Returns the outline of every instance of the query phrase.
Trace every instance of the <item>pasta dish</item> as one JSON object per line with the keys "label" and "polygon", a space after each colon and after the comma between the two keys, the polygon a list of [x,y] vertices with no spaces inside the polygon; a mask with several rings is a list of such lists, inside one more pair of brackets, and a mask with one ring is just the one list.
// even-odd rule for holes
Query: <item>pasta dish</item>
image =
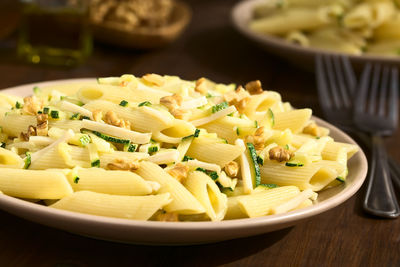
{"label": "pasta dish", "polygon": [[243,86],[232,84],[219,84],[204,78],[193,81],[184,80],[178,77],[147,74],[141,77],[126,74],[119,77],[98,78],[96,82],[66,83],[44,87],[34,87],[32,95],[23,98],[0,93],[0,193],[55,208],[96,215],[137,220],[170,221],[217,221],[244,218],[250,218],[283,213],[310,206],[317,200],[319,191],[346,183],[347,162],[358,150],[358,146],[335,141],[329,135],[329,129],[317,125],[312,119],[310,108],[295,109],[288,103],[282,101],[279,93],[263,90],[260,81],[252,81]]}
{"label": "pasta dish", "polygon": [[400,9],[400,1],[396,0],[270,0],[255,6],[253,19],[249,23],[249,28],[258,33],[277,36],[289,42],[305,47],[318,48],[331,51],[340,52],[356,55],[371,54],[386,56],[396,56],[400,55]]}

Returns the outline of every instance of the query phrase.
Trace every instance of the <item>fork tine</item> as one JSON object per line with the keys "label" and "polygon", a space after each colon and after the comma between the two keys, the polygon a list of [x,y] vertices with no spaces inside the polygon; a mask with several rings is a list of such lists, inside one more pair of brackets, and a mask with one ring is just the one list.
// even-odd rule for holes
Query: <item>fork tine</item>
{"label": "fork tine", "polygon": [[341,86],[336,84],[336,80],[333,64],[333,59],[329,56],[325,56],[325,62],[327,69],[328,78],[330,86],[330,92],[332,96],[333,100],[333,103],[336,109],[340,109],[341,107],[341,103],[339,93],[337,88]]}
{"label": "fork tine", "polygon": [[316,58],[316,67],[317,81],[317,85],[319,100],[323,110],[325,111],[330,109],[332,105],[329,94],[329,86],[327,83],[327,79],[325,69],[324,67],[322,55],[317,55]]}
{"label": "fork tine", "polygon": [[383,116],[385,115],[386,107],[387,106],[386,103],[388,87],[388,80],[389,72],[389,68],[388,66],[384,66],[382,73],[380,86],[379,93],[379,100],[377,109],[378,113],[378,115]]}
{"label": "fork tine", "polygon": [[376,105],[377,93],[378,90],[381,66],[378,64],[373,66],[375,67],[374,68],[372,80],[368,101],[368,108],[367,110],[370,114],[374,114],[376,109]]}
{"label": "fork tine", "polygon": [[349,90],[348,86],[346,83],[343,73],[342,66],[341,68],[342,57],[335,57],[337,56],[333,57],[333,61],[335,69],[337,79],[338,83],[338,88],[335,89],[339,91],[338,94],[338,99],[340,94],[340,99],[342,100],[340,104],[348,108],[351,106],[350,100],[350,96],[348,92]]}
{"label": "fork tine", "polygon": [[355,99],[355,110],[357,114],[363,113],[365,106],[365,105],[367,98],[368,86],[369,82],[369,78],[371,71],[372,67],[371,63],[367,63],[363,70],[358,91],[359,95],[360,96]]}
{"label": "fork tine", "polygon": [[394,122],[396,126],[398,122],[398,92],[399,88],[398,83],[398,69],[394,66],[391,70],[391,81],[389,95],[389,105],[388,116],[392,122]]}
{"label": "fork tine", "polygon": [[348,86],[348,91],[350,94],[350,95],[349,99],[353,99],[355,88],[356,90],[357,79],[356,81],[356,76],[354,70],[351,65],[349,58],[345,56],[342,56],[342,63],[344,67],[344,71]]}

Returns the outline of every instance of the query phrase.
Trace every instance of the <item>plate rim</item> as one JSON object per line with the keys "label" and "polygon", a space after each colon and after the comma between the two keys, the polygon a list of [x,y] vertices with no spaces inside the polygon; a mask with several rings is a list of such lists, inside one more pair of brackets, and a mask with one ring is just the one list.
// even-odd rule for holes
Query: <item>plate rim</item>
{"label": "plate rim", "polygon": [[[208,232],[231,231],[249,229],[273,227],[278,224],[287,225],[293,225],[298,221],[306,219],[322,213],[335,207],[343,203],[355,194],[360,188],[365,180],[368,168],[368,163],[365,155],[361,147],[359,151],[351,160],[357,160],[360,165],[355,173],[354,181],[350,186],[346,187],[338,193],[321,202],[309,207],[282,214],[265,216],[256,218],[248,218],[222,221],[218,222],[166,222],[144,221],[108,217],[55,209],[33,203],[20,199],[5,195],[0,195],[0,209],[26,219],[33,221],[32,219],[16,214],[24,211],[37,213],[36,216],[44,216],[53,220],[53,222],[44,222],[40,220],[34,220],[35,222],[54,227],[59,229],[68,230],[68,227],[55,226],[58,220],[64,220],[70,222],[85,224],[86,223],[95,223],[97,227],[117,227],[128,228],[135,231],[145,230],[170,231],[179,231],[183,233],[193,231]],[[65,79],[25,84],[0,90],[0,93],[11,93],[26,91],[29,87],[40,86],[48,86],[54,84],[80,82],[95,81],[95,78],[81,78],[77,79]],[[350,136],[331,124],[317,117],[313,117],[318,123],[329,128],[336,135],[340,135],[340,141],[358,145]],[[269,230],[258,231],[262,233],[268,232]],[[135,240],[134,235],[129,240]],[[223,238],[217,240],[225,240],[230,238]],[[160,242],[150,242],[153,243],[162,243]]]}

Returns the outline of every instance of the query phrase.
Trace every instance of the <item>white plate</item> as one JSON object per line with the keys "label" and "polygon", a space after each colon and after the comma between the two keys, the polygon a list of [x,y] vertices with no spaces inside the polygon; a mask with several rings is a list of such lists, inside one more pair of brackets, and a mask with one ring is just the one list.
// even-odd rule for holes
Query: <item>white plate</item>
{"label": "white plate", "polygon": [[[281,38],[276,37],[274,36],[257,33],[249,29],[248,25],[253,16],[254,7],[258,5],[272,0],[247,0],[238,3],[233,8],[231,13],[232,21],[237,30],[242,34],[255,42],[264,49],[285,59],[304,69],[310,70],[314,70],[314,59],[316,54],[341,54],[330,51],[314,48],[309,48],[290,43]],[[388,57],[373,55],[347,55],[356,68],[361,68],[366,62],[387,64],[400,66],[400,57]]]}
{"label": "white plate", "polygon": [[[121,242],[148,244],[187,244],[206,243],[226,240],[255,235],[269,232],[291,226],[301,221],[331,209],[342,203],[356,193],[364,181],[367,171],[367,161],[363,152],[359,151],[349,162],[349,175],[344,185],[320,192],[318,203],[310,207],[279,215],[274,215],[251,219],[244,219],[216,222],[162,222],[140,221],[104,217],[54,209],[4,195],[0,195],[0,209],[31,221],[79,234],[96,238]],[[23,96],[30,95],[34,86],[44,87],[48,85],[68,82],[93,81],[93,79],[74,79],[30,84],[7,89],[0,92]],[[315,118],[320,125],[327,127],[331,130],[331,135],[335,140],[355,144],[351,138],[335,127],[319,119]]]}

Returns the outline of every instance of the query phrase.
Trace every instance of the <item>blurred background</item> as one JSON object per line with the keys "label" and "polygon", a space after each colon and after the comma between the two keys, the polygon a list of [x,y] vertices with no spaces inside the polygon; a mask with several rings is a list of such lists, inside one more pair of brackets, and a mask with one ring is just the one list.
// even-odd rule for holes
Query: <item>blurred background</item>
{"label": "blurred background", "polygon": [[[3,75],[0,83],[2,88],[20,84],[48,80],[87,77],[114,76],[129,73],[139,76],[150,72],[162,74],[178,75],[185,79],[196,79],[203,76],[219,82],[243,84],[251,80],[260,79],[267,89],[280,90],[284,98],[298,106],[316,106],[312,103],[296,102],[295,94],[308,94],[294,89],[290,94],[289,89],[300,83],[306,83],[313,87],[313,76],[300,70],[292,71],[290,66],[259,48],[238,33],[232,25],[230,15],[232,7],[240,1],[230,0],[177,1],[173,0],[126,0],[122,1],[36,0],[1,0],[0,5],[0,71]],[[291,79],[287,79],[287,72],[291,70]]]}

